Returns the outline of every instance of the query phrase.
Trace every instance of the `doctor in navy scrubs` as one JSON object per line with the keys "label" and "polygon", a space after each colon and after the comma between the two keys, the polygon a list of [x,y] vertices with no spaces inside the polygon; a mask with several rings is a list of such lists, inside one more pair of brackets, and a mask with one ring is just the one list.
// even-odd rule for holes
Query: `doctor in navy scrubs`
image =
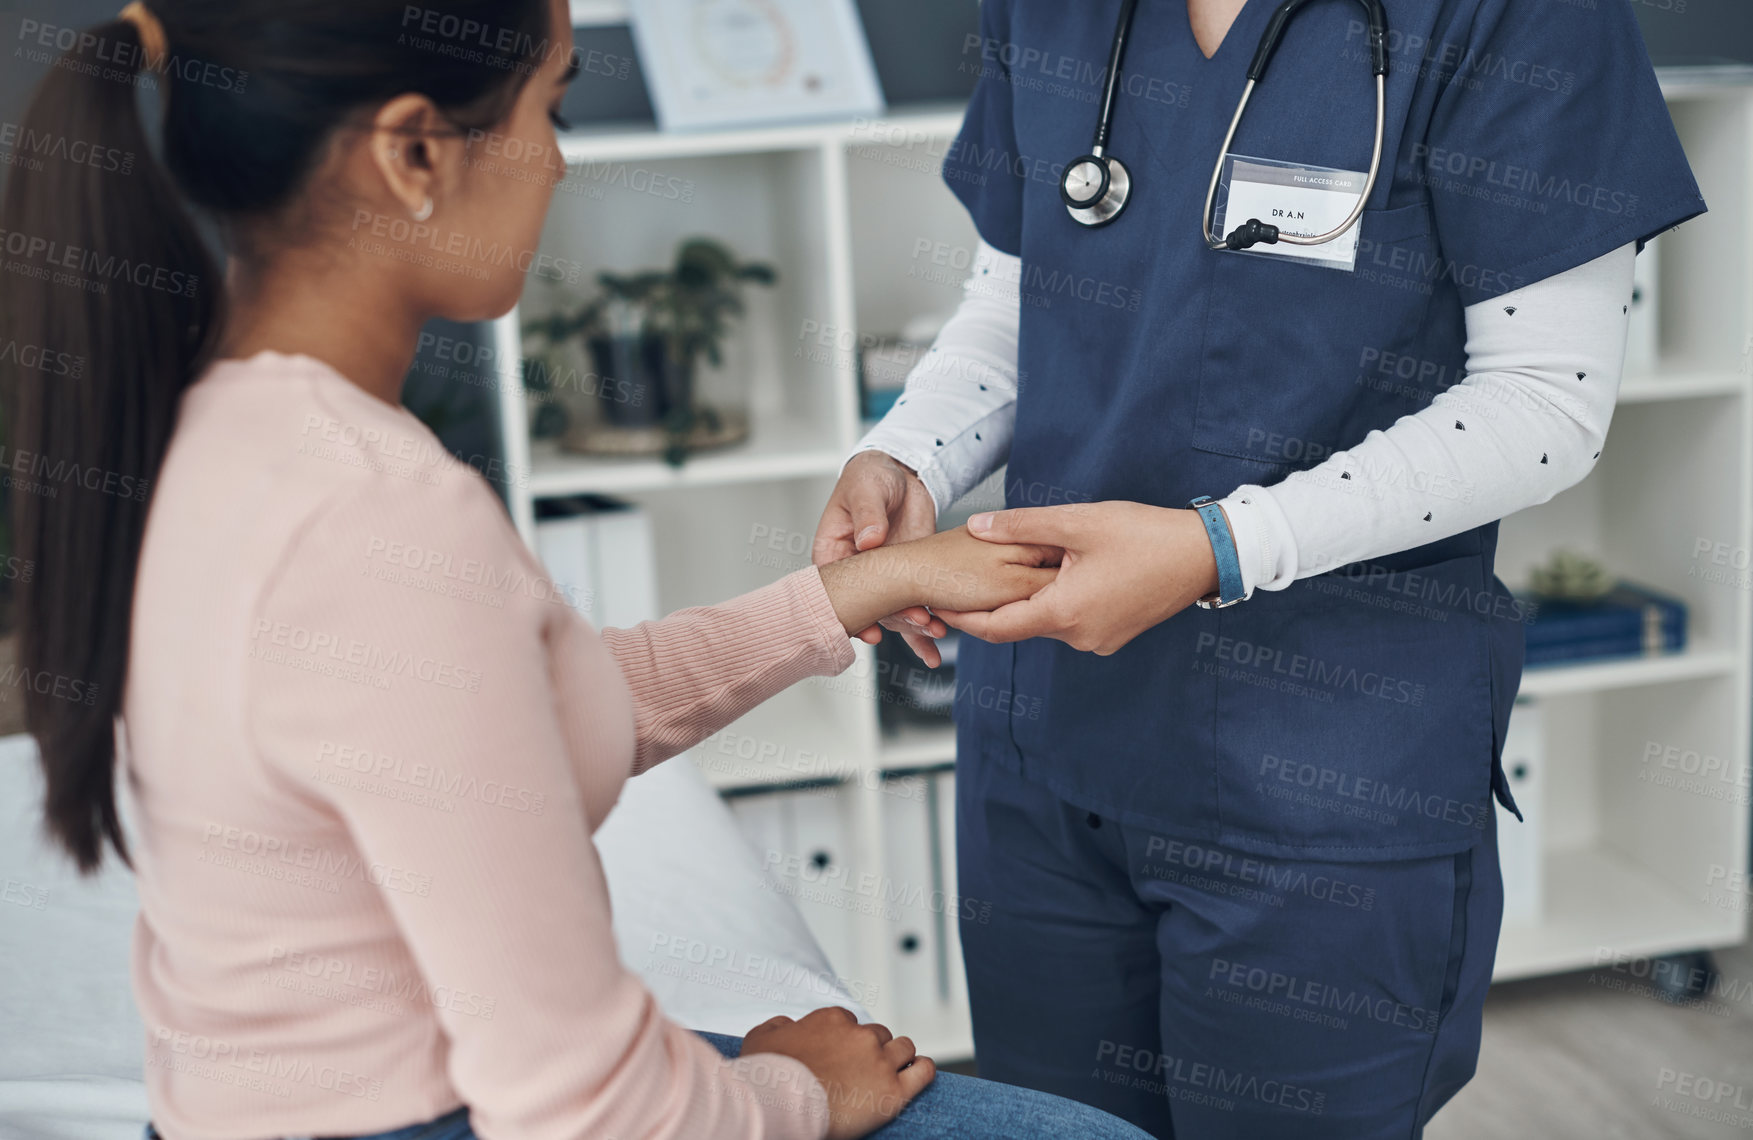
{"label": "doctor in navy scrubs", "polygon": [[[1623,366],[1634,259],[1646,240],[1704,211],[1629,6],[1621,0],[1307,0],[986,0],[965,57],[981,77],[942,176],[971,214],[981,241],[962,303],[895,407],[847,464],[817,533],[817,561],[931,531],[939,512],[1004,463],[1007,509],[973,518],[975,533],[1062,548],[1062,574],[1037,597],[989,614],[903,614],[889,620],[933,664],[938,617],[960,630],[957,784],[960,892],[989,917],[961,925],[981,1075],[1077,1098],[1182,1139],[1411,1137],[1473,1075],[1503,904],[1493,799],[1515,812],[1498,760],[1521,670],[1524,612],[1493,574],[1498,520],[1578,483],[1600,460]],[[1272,28],[1280,35],[1262,75],[1256,48]],[[1106,130],[1098,131],[1109,75],[1118,75]],[[1338,240],[1297,245],[1343,224],[1362,206]]]}

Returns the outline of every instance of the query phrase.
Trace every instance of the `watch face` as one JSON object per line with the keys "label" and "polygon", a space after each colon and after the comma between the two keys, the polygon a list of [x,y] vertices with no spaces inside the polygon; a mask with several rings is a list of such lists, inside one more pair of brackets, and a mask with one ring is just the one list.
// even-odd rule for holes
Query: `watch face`
{"label": "watch face", "polygon": [[1080,204],[1091,204],[1101,193],[1104,173],[1098,163],[1086,159],[1076,163],[1068,169],[1065,176],[1064,187],[1067,196],[1074,202]]}

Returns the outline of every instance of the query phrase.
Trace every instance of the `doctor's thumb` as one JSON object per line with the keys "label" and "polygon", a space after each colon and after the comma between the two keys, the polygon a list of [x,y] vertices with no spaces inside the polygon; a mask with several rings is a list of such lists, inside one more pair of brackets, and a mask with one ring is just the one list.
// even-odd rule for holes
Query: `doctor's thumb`
{"label": "doctor's thumb", "polygon": [[859,551],[865,551],[884,544],[888,540],[890,527],[889,506],[880,490],[866,486],[854,487],[849,497],[847,507],[851,522],[854,548]]}
{"label": "doctor's thumb", "polygon": [[967,521],[969,532],[986,541],[1000,543],[1034,544],[1043,546],[1064,547],[1069,536],[1067,522],[1055,508],[1015,508],[1006,510],[976,514]]}

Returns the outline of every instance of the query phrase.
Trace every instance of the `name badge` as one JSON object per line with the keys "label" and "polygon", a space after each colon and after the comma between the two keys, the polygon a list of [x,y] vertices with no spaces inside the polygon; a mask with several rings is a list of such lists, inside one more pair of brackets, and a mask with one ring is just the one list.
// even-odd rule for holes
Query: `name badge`
{"label": "name badge", "polygon": [[[1224,234],[1254,218],[1279,228],[1282,234],[1309,237],[1329,232],[1344,222],[1354,209],[1369,179],[1365,173],[1226,155],[1215,215],[1215,233]],[[1362,218],[1346,232],[1327,244],[1308,246],[1285,243],[1259,244],[1243,252],[1251,255],[1298,260],[1346,272],[1354,272]]]}

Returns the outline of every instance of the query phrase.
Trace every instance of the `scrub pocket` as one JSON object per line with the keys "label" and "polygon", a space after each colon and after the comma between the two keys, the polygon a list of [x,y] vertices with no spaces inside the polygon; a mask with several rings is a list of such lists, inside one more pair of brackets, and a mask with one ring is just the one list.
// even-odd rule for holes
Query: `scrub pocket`
{"label": "scrub pocket", "polygon": [[1363,212],[1356,269],[1348,273],[1286,258],[1214,252],[1192,440],[1193,448],[1294,470],[1313,466],[1402,415],[1406,407],[1359,384],[1367,352],[1407,352],[1416,342],[1442,269],[1427,203]]}
{"label": "scrub pocket", "polygon": [[1246,605],[1222,611],[1216,631],[1203,637],[1200,668],[1216,676],[1214,759],[1221,841],[1257,853],[1343,859],[1411,858],[1453,853],[1477,843],[1489,821],[1494,735],[1488,620],[1479,611],[1480,560],[1464,557],[1365,583],[1338,572],[1299,582],[1281,593],[1258,592]]}

